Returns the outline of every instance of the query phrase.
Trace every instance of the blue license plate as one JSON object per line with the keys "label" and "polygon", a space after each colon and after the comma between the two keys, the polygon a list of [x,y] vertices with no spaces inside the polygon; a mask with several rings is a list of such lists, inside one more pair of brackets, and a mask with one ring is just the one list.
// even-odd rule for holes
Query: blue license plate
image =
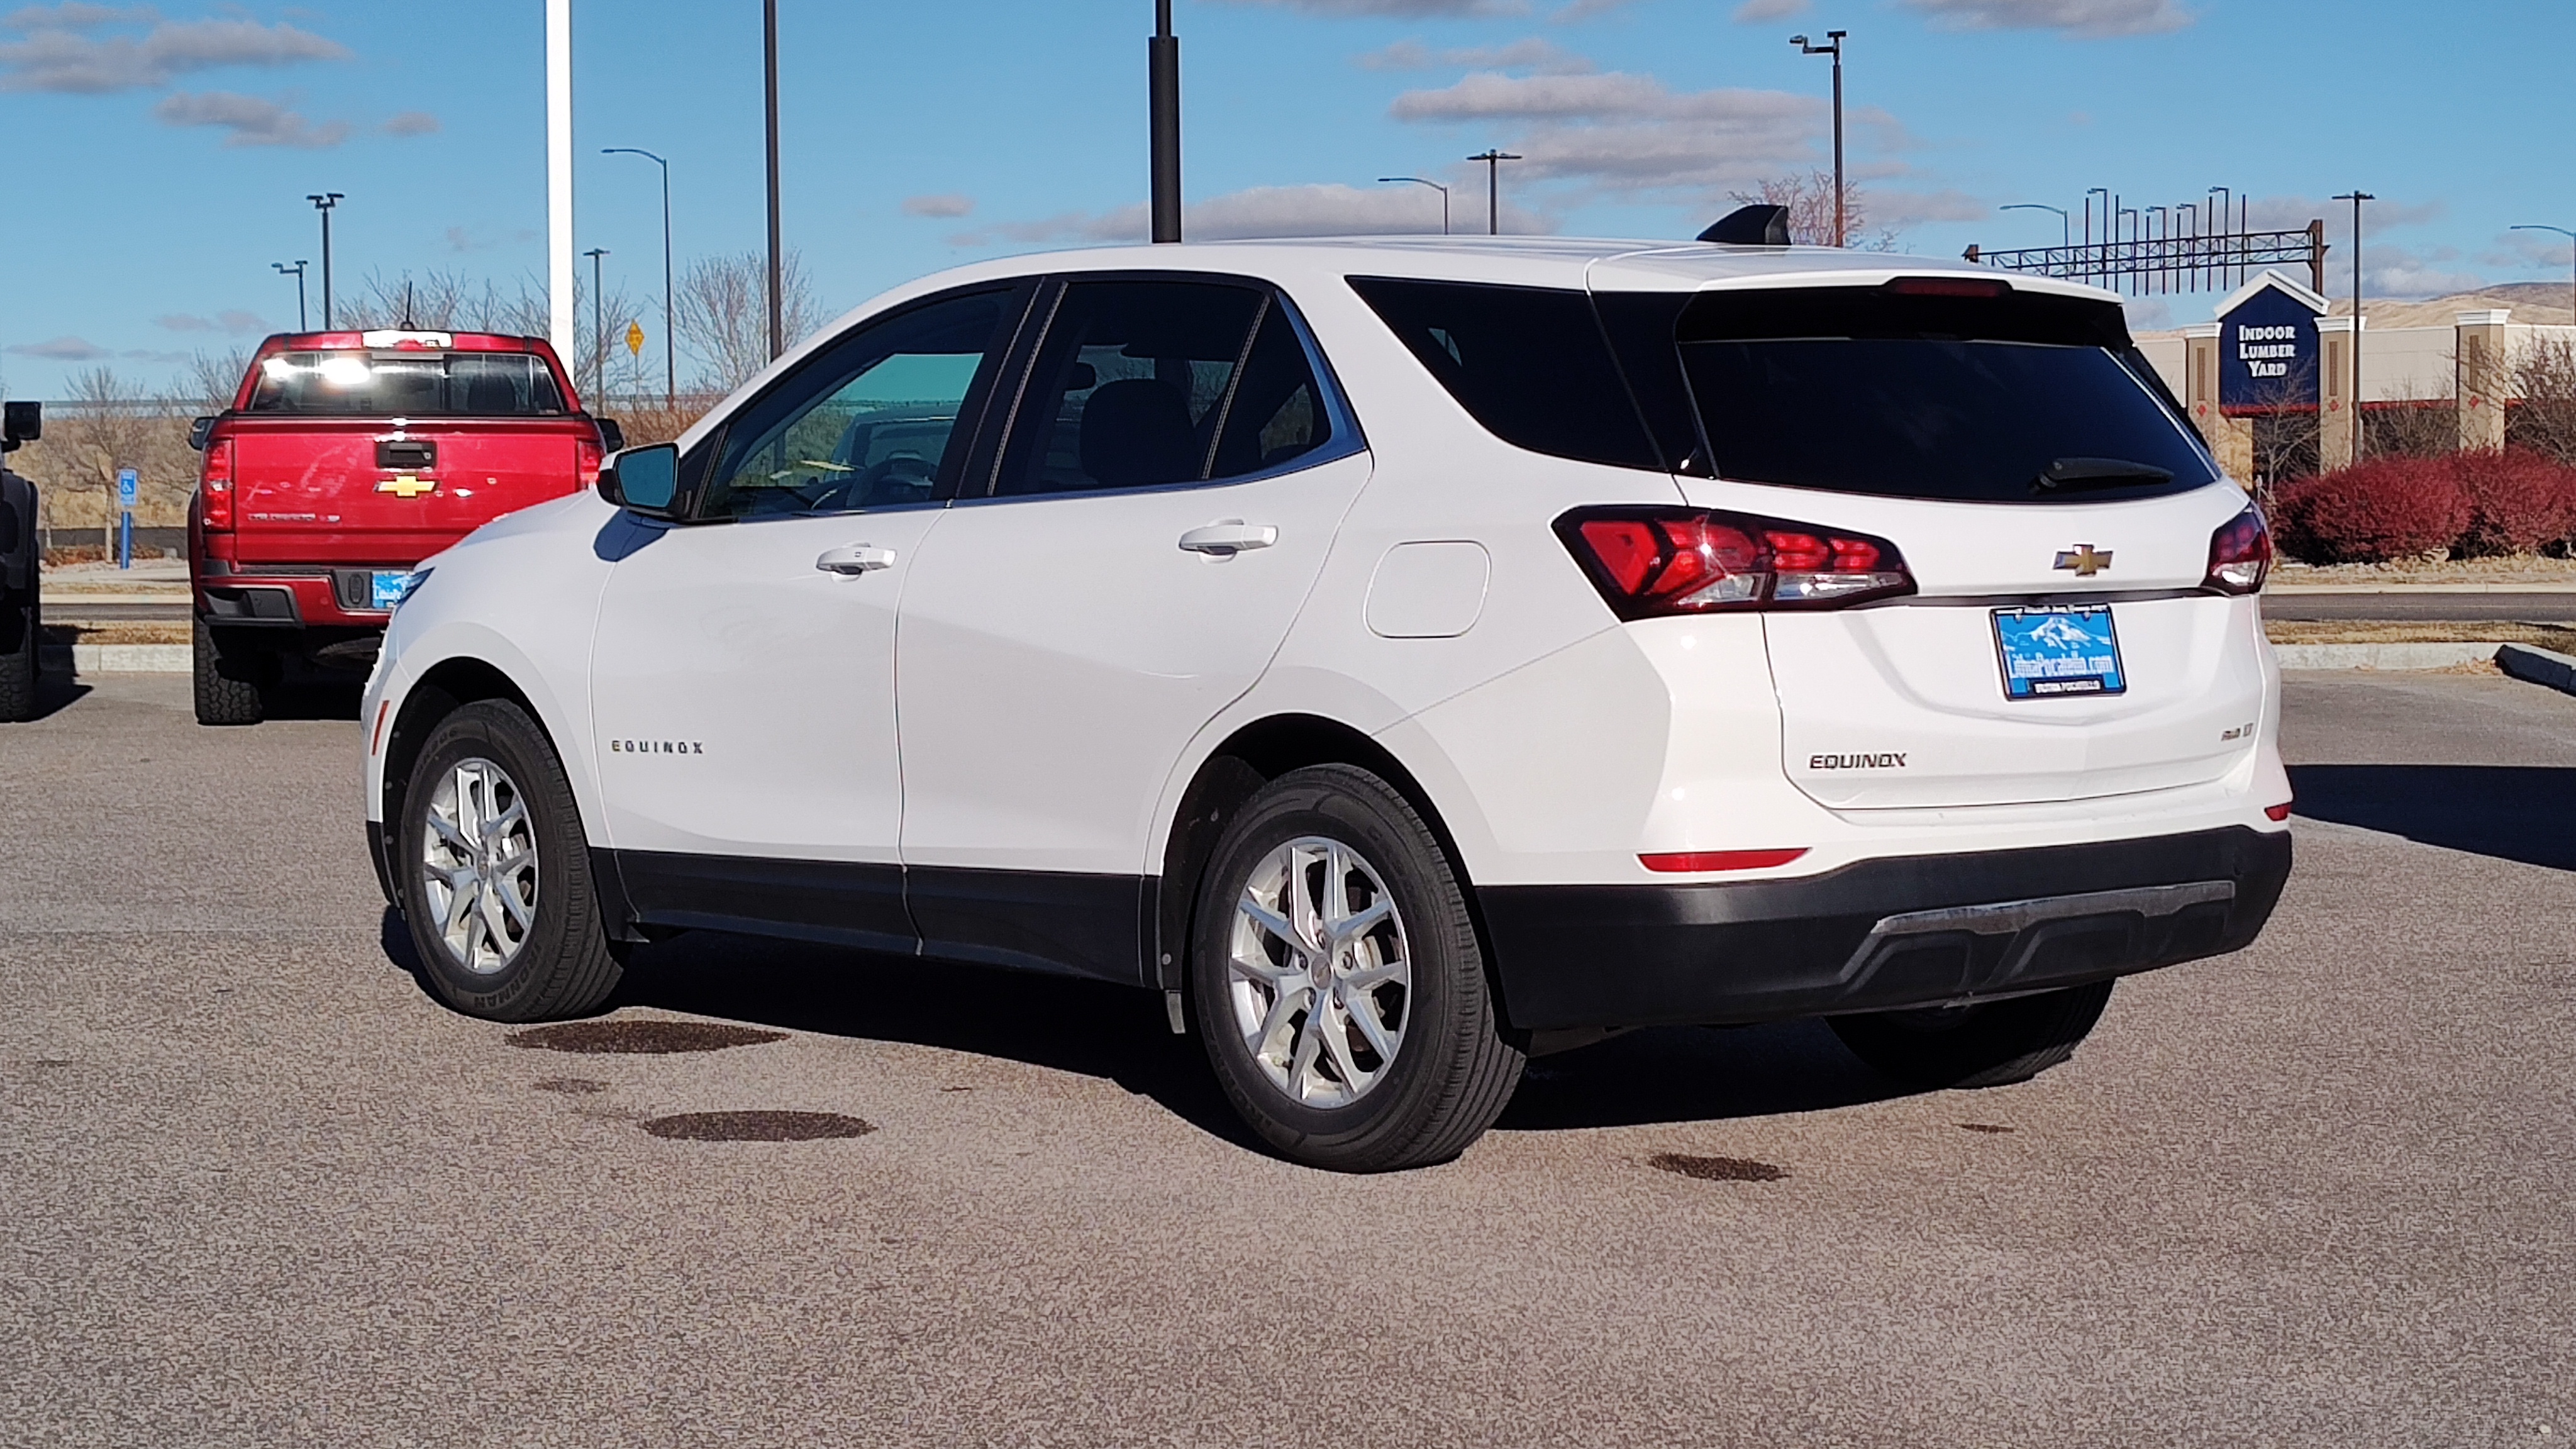
{"label": "blue license plate", "polygon": [[376,571],[372,573],[371,588],[372,608],[390,611],[404,598],[406,580],[410,577],[410,570],[398,571]]}
{"label": "blue license plate", "polygon": [[2023,700],[2083,695],[2115,695],[2125,692],[2125,679],[2111,608],[2107,605],[2004,608],[1993,611],[1993,625],[2007,699]]}

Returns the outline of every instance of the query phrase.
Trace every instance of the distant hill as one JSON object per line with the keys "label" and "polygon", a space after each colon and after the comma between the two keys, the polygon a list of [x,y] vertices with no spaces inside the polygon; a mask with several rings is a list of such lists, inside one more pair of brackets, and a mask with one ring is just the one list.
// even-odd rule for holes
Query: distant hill
{"label": "distant hill", "polygon": [[[2569,306],[2571,286],[2566,283],[2526,282],[2498,284],[2472,292],[2422,300],[2366,300],[2364,311],[2374,329],[2452,326],[2459,311],[2511,309],[2515,323],[2566,324],[2576,320],[2576,310]],[[2332,310],[2335,315],[2349,315],[2351,308],[2348,297],[2335,300]]]}

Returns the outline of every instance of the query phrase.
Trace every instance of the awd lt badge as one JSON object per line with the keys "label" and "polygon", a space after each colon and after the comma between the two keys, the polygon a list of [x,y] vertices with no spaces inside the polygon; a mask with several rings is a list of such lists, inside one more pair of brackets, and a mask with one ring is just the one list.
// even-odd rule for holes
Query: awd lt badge
{"label": "awd lt badge", "polygon": [[438,485],[435,478],[423,478],[407,473],[384,480],[377,485],[376,491],[392,493],[407,500],[435,490]]}
{"label": "awd lt badge", "polygon": [[2071,571],[2079,577],[2088,578],[2108,570],[2111,566],[2114,554],[2110,551],[2097,551],[2092,544],[2078,544],[2072,550],[2056,553],[2053,568],[2060,571]]}

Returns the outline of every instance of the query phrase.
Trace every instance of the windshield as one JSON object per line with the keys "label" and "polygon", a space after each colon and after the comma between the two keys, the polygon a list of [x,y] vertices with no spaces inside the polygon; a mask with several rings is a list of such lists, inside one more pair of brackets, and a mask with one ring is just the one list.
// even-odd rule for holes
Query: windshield
{"label": "windshield", "polygon": [[2125,330],[2071,308],[1947,297],[1918,298],[1844,289],[1782,293],[1738,303],[1706,296],[1682,318],[1679,350],[1720,477],[1834,491],[1959,501],[2102,502],[2177,492],[2211,483],[2219,472],[2128,347]]}
{"label": "windshield", "polygon": [[562,415],[567,409],[545,360],[528,353],[371,352],[347,350],[286,352],[262,361],[248,410],[252,413],[406,417],[458,416],[519,417]]}

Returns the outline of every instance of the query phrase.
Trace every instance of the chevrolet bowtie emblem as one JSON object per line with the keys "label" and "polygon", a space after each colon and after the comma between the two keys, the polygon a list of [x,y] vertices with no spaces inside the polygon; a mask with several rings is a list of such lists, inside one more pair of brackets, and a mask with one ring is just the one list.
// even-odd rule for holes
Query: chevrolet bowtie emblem
{"label": "chevrolet bowtie emblem", "polygon": [[2109,551],[2097,551],[2091,544],[2079,544],[2073,550],[2059,552],[2055,557],[2054,570],[2071,571],[2080,577],[2091,577],[2110,568],[2114,554]]}
{"label": "chevrolet bowtie emblem", "polygon": [[425,479],[411,474],[404,474],[381,481],[376,491],[392,493],[407,500],[435,490],[438,485],[434,478]]}

